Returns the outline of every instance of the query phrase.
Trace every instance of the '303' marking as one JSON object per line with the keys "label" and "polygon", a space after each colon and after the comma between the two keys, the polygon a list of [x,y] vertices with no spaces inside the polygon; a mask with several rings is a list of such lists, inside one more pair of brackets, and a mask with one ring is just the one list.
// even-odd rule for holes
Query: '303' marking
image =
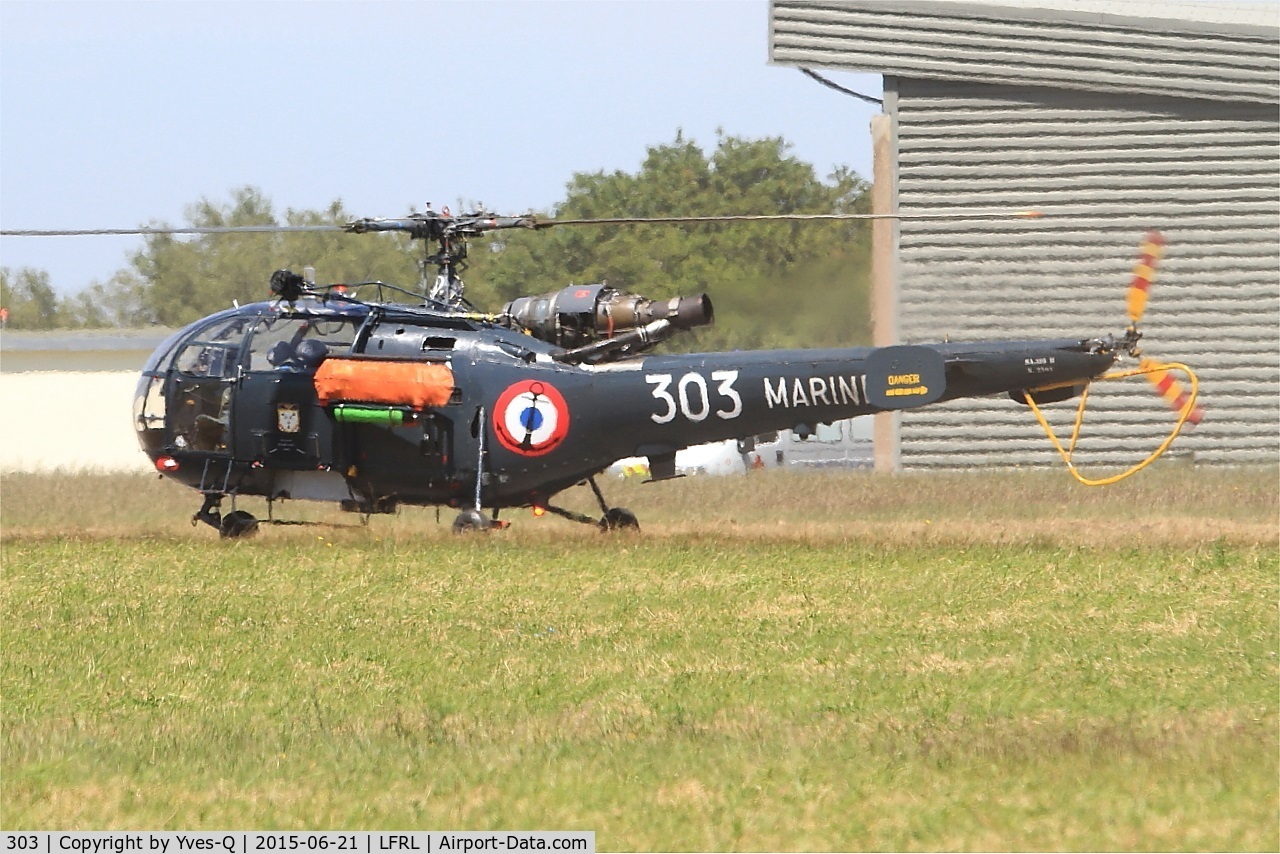
{"label": "'303' marking", "polygon": [[[670,423],[678,413],[693,422],[700,422],[708,418],[715,405],[714,414],[721,419],[728,420],[738,417],[742,413],[743,401],[733,385],[738,377],[738,371],[733,370],[711,372],[711,381],[716,384],[713,391],[709,389],[707,380],[697,372],[686,373],[676,382],[671,374],[650,374],[645,377],[646,382],[654,386],[651,393],[660,406],[659,411],[652,413],[650,418],[659,424]],[[673,380],[675,384],[675,394],[671,393]]]}

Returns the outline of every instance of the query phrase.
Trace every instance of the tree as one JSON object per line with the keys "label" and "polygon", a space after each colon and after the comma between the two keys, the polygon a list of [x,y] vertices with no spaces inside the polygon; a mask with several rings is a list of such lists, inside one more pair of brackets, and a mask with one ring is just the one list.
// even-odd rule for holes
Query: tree
{"label": "tree", "polygon": [[[284,233],[211,234],[189,239],[174,235],[148,235],[144,247],[131,258],[136,274],[145,284],[145,307],[159,323],[179,326],[231,305],[270,298],[268,283],[274,270],[288,268],[300,273],[307,265],[315,268],[320,281],[356,283],[387,276],[394,282],[412,284],[417,280],[415,256],[406,250],[405,241],[381,236],[353,237],[337,232],[294,232]],[[189,225],[197,227],[280,225],[269,201],[256,188],[246,187],[236,190],[230,205],[219,205],[205,198],[187,210]],[[289,225],[339,225],[353,219],[336,200],[324,211],[288,211],[285,222]]]}
{"label": "tree", "polygon": [[50,283],[48,272],[29,267],[21,267],[16,272],[7,268],[0,268],[0,305],[8,310],[7,327],[14,329],[51,329],[60,326],[62,318],[59,309],[58,298]]}
{"label": "tree", "polygon": [[[572,283],[605,282],[614,287],[656,298],[707,291],[717,306],[718,327],[679,340],[686,347],[810,346],[861,343],[869,339],[868,306],[869,229],[856,222],[736,222],[719,224],[570,227],[535,233],[505,233],[494,239],[492,252],[473,247],[473,270],[468,277],[468,294],[481,304],[508,300],[520,295],[556,289]],[[591,218],[855,212],[867,209],[867,184],[849,169],[836,170],[827,183],[818,180],[811,166],[787,154],[788,144],[781,138],[750,140],[721,135],[711,156],[678,133],[674,143],[651,147],[638,173],[579,173],[569,182],[567,199],[553,211],[556,218]]]}
{"label": "tree", "polygon": [[[862,222],[742,222],[690,225],[632,225],[496,232],[473,242],[466,272],[467,296],[479,309],[493,311],[515,297],[557,290],[568,285],[598,282],[653,298],[709,292],[717,308],[717,327],[675,339],[674,347],[704,348],[849,345],[868,341],[869,229]],[[274,270],[314,267],[319,283],[356,283],[379,279],[416,290],[423,248],[396,234],[349,235],[334,231],[187,236],[149,235],[127,269],[58,305],[40,271],[5,272],[5,297],[12,319],[23,325],[62,323],[77,325],[156,323],[179,326],[231,305],[269,298],[268,282]],[[576,173],[566,187],[566,199],[551,212],[555,218],[595,218],[864,212],[869,205],[867,184],[850,169],[840,168],[822,182],[811,165],[794,158],[783,138],[746,139],[720,134],[710,155],[678,132],[673,142],[650,147],[638,172]],[[270,202],[257,188],[241,187],[226,204],[203,198],[185,212],[189,226],[280,225]],[[342,225],[353,218],[338,199],[321,211],[286,211],[285,225]]]}
{"label": "tree", "polygon": [[60,315],[63,325],[73,327],[93,328],[112,327],[140,327],[155,323],[155,318],[148,305],[147,283],[132,270],[120,270],[105,284],[95,282],[79,293],[63,298],[60,302]]}

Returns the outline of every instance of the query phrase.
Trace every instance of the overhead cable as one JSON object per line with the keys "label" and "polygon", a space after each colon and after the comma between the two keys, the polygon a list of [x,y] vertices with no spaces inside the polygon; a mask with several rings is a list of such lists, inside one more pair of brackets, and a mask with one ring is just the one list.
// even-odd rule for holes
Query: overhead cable
{"label": "overhead cable", "polygon": [[806,75],[823,85],[837,91],[859,99],[865,102],[883,106],[883,100],[866,95],[842,86],[826,78],[807,68],[800,67],[799,70]]}

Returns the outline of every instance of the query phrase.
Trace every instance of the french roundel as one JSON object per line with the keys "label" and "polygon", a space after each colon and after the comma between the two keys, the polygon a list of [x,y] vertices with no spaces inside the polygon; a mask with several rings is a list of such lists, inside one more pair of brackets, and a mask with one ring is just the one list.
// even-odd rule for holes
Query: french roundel
{"label": "french roundel", "polygon": [[496,436],[503,447],[518,454],[536,456],[550,452],[562,442],[568,432],[570,418],[567,405],[562,395],[551,384],[538,380],[525,380],[509,386],[499,397],[495,407],[494,424]]}

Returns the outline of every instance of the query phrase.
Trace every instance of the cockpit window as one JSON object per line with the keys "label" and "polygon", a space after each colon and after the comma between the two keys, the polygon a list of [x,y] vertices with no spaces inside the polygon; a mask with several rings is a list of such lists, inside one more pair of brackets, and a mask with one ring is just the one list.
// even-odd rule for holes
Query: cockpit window
{"label": "cockpit window", "polygon": [[159,370],[162,362],[167,370],[174,349],[178,342],[186,336],[189,330],[185,328],[167,336],[155,350],[148,359],[143,368],[143,373],[148,374]]}
{"label": "cockpit window", "polygon": [[232,378],[236,376],[240,350],[245,334],[256,318],[240,316],[232,318],[199,331],[184,345],[177,355],[175,365],[179,371],[189,376],[200,377]]}
{"label": "cockpit window", "polygon": [[315,316],[293,317],[270,316],[262,318],[254,332],[250,346],[249,371],[291,370],[296,371],[313,371],[326,356],[346,354],[350,349],[358,328],[352,318],[335,316]]}

